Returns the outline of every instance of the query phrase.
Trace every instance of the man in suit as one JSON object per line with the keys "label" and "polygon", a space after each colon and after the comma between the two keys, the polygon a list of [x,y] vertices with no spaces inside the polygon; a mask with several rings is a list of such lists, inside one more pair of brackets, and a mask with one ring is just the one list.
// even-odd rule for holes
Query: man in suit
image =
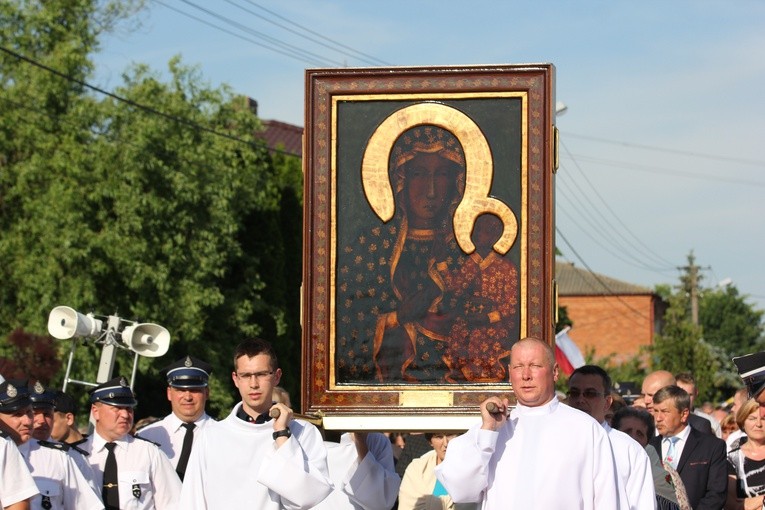
{"label": "man in suit", "polygon": [[660,389],[652,397],[653,413],[659,435],[651,439],[650,443],[657,449],[665,463],[677,470],[684,484],[691,507],[695,510],[720,510],[726,501],[727,481],[726,447],[725,442],[711,434],[704,434],[689,426],[688,419],[690,412],[690,397],[686,391],[674,384]]}
{"label": "man in suit", "polygon": [[[641,396],[643,396],[647,410],[653,415],[654,394],[663,387],[676,384],[675,376],[671,372],[664,370],[659,370],[650,373],[646,376],[642,384]],[[688,418],[688,425],[702,433],[715,435],[714,434],[710,421],[691,413]]]}

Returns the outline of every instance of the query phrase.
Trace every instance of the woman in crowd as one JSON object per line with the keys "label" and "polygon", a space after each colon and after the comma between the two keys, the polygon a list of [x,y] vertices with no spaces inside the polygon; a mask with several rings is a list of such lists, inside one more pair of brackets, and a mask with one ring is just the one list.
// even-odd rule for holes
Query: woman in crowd
{"label": "woman in crowd", "polygon": [[400,486],[398,510],[477,510],[477,503],[461,504],[453,503],[447,492],[435,476],[435,467],[442,462],[445,457],[448,444],[458,434],[446,432],[426,433],[425,435],[433,448],[433,450],[414,460],[410,463],[406,470]]}
{"label": "woman in crowd", "polygon": [[744,510],[755,509],[760,510],[765,504],[765,419],[760,416],[759,404],[751,398],[736,411],[736,421],[739,427],[746,434],[747,440],[728,454],[729,471],[728,495],[725,510]]}

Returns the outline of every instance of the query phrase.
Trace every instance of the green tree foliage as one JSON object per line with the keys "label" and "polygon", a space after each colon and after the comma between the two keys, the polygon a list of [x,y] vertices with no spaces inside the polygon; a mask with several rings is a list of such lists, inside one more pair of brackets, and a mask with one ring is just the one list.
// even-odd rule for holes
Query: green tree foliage
{"label": "green tree foliage", "polygon": [[655,338],[654,344],[651,350],[653,370],[667,370],[673,373],[691,372],[696,379],[701,398],[705,400],[712,400],[708,394],[701,395],[702,389],[712,390],[715,386],[715,374],[720,368],[719,360],[715,356],[709,344],[703,340],[701,327],[692,323],[688,311],[688,299],[685,292],[681,291],[669,297],[669,306],[664,316],[665,321],[662,333]]}
{"label": "green tree foliage", "polygon": [[[729,286],[724,289],[705,289],[699,286],[701,279],[692,273],[700,268],[694,264],[694,256],[690,253],[685,273],[681,275],[679,287],[674,291],[667,284],[656,289],[668,301],[669,307],[665,315],[663,331],[656,339],[652,351],[652,368],[669,370],[674,373],[691,372],[696,377],[700,400],[720,400],[730,397],[741,382],[731,361],[734,356],[763,349],[763,313],[749,305],[734,286]],[[699,325],[694,325],[692,319],[692,285],[697,285]]]}
{"label": "green tree foliage", "polygon": [[[142,415],[166,413],[168,408],[157,370],[188,352],[214,365],[210,408],[214,414],[226,413],[237,396],[230,382],[233,346],[248,336],[260,335],[274,343],[287,375],[282,381],[296,399],[299,376],[299,309],[284,311],[299,303],[301,196],[293,186],[301,178],[293,163],[275,166],[266,148],[253,142],[253,133],[262,126],[243,101],[226,88],[211,89],[194,70],[175,59],[169,63],[171,79],[166,83],[147,67],[139,65],[125,74],[114,98],[93,93],[81,84],[93,67],[88,57],[96,48],[98,35],[119,20],[126,3],[41,1],[2,3],[3,27],[3,47],[0,74],[2,113],[0,117],[0,317],[0,332],[21,327],[37,335],[45,332],[48,312],[61,303],[82,311],[164,325],[172,333],[171,351],[161,358],[140,358],[136,386]],[[75,378],[93,381],[101,349],[91,341],[76,351]],[[114,373],[128,376],[133,360],[129,352],[119,353]],[[61,355],[68,353],[69,342],[56,344]]]}
{"label": "green tree foliage", "polygon": [[704,332],[704,337],[709,343],[721,348],[729,355],[734,356],[758,351],[765,348],[765,339],[763,339],[763,311],[754,309],[738,291],[734,285],[729,285],[723,288],[707,289],[702,291],[699,304],[699,320]]}

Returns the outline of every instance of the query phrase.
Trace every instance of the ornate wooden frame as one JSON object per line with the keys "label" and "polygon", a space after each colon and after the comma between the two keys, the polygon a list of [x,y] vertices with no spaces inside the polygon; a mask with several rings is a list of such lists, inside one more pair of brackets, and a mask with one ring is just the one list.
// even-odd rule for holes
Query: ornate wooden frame
{"label": "ornate wooden frame", "polygon": [[[494,246],[496,251],[516,259],[519,278],[519,314],[515,340],[531,335],[553,342],[556,305],[554,282],[554,173],[557,166],[557,139],[554,123],[554,67],[550,64],[453,67],[317,69],[306,70],[306,111],[303,162],[304,166],[303,339],[303,412],[323,414],[325,428],[348,430],[404,430],[463,429],[476,419],[477,405],[491,393],[513,394],[509,382],[428,382],[424,385],[378,380],[361,381],[341,380],[336,366],[338,319],[337,311],[338,271],[343,254],[337,240],[356,223],[382,225],[394,215],[387,159],[395,136],[407,127],[422,124],[438,124],[456,135],[464,148],[467,179],[465,197],[472,192],[472,207],[458,207],[454,215],[455,238],[465,254],[474,248],[470,235],[476,216],[482,209],[502,218],[503,234]],[[378,216],[370,221],[370,210]]]}

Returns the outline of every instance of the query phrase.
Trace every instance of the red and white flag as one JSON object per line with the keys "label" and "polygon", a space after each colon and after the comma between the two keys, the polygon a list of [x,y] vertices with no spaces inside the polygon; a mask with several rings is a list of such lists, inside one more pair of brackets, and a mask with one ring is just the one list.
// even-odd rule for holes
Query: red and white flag
{"label": "red and white flag", "polygon": [[581,352],[575,343],[568,334],[570,328],[566,327],[556,335],[555,342],[555,352],[556,360],[562,372],[568,376],[576,369],[586,364],[585,360]]}

